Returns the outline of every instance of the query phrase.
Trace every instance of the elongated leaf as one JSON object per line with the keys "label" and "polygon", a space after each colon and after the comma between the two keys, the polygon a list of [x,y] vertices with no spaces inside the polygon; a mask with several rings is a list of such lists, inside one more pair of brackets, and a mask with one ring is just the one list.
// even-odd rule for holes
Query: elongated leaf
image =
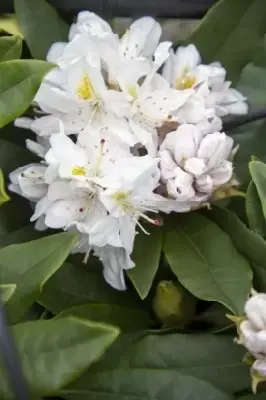
{"label": "elongated leaf", "polygon": [[22,114],[28,108],[32,101],[45,75],[53,68],[53,64],[42,61],[30,60],[14,60],[12,61],[7,61],[0,63],[0,83],[0,128]]}
{"label": "elongated leaf", "polygon": [[13,200],[7,203],[3,204],[0,208],[0,237],[15,231],[21,227],[29,224],[30,214],[31,216],[32,211],[28,203],[24,199],[20,198],[15,201]]}
{"label": "elongated leaf", "polygon": [[14,284],[6,284],[4,285],[0,285],[0,297],[1,301],[5,303],[6,302],[11,298],[14,293],[16,289],[16,285]]}
{"label": "elongated leaf", "polygon": [[43,0],[14,0],[16,14],[20,27],[24,35],[26,41],[34,58],[45,60],[48,51],[51,45],[55,42],[67,41],[69,28],[65,22],[57,15],[57,13],[47,1]]}
{"label": "elongated leaf", "polygon": [[265,291],[266,289],[266,243],[262,237],[248,229],[235,214],[228,210],[213,206],[211,211],[207,214],[209,218],[212,218],[231,238],[238,251],[244,255],[251,262],[255,276],[255,283],[256,281],[255,289]]}
{"label": "elongated leaf", "polygon": [[251,394],[246,396],[242,396],[237,399],[242,400],[265,400],[265,393],[261,393],[257,394]]}
{"label": "elongated leaf", "polygon": [[190,213],[190,214],[179,216],[166,224],[166,235],[164,249],[165,254],[170,266],[181,283],[194,295],[199,298],[210,301],[216,301],[223,304],[236,314],[243,315],[244,305],[252,286],[252,272],[248,261],[237,251],[228,235],[219,228],[219,226],[198,213]]}
{"label": "elongated leaf", "polygon": [[196,400],[200,399],[217,400],[232,400],[228,394],[222,392],[209,383],[181,373],[173,371],[162,370],[141,370],[133,369],[123,369],[104,372],[98,375],[94,375],[93,378],[74,388],[65,389],[61,391],[61,396],[67,399],[79,400],[80,399],[85,400],[93,398],[95,400],[110,400],[114,399],[125,400],[147,400],[151,399],[164,400],[164,399],[171,400]]}
{"label": "elongated leaf", "polygon": [[10,200],[10,196],[6,193],[4,179],[3,173],[1,169],[0,170],[0,206],[5,203],[9,201]]}
{"label": "elongated leaf", "polygon": [[256,187],[253,181],[252,181],[249,186],[247,191],[246,198],[246,211],[249,223],[250,228],[256,233],[264,237],[266,236],[266,223],[263,215],[261,202],[260,201]]}
{"label": "elongated leaf", "polygon": [[27,150],[21,147],[9,142],[5,140],[0,140],[0,168],[3,170],[4,174],[7,174],[18,167],[29,163],[37,159],[35,156]]}
{"label": "elongated leaf", "polygon": [[0,40],[0,61],[6,61],[20,58],[22,49],[22,41],[20,37],[18,36],[9,36],[5,37],[1,37]]}
{"label": "elongated leaf", "polygon": [[[235,172],[244,188],[250,183],[250,175],[248,165],[253,155],[259,157],[262,161],[266,161],[266,124],[264,119],[245,125],[228,133],[240,147],[235,157],[234,164]],[[266,99],[264,95],[266,88],[266,42],[265,40],[261,46],[260,46],[253,59],[248,65],[246,65],[241,73],[237,89],[247,97],[251,112],[252,111],[262,109],[266,107]]]}
{"label": "elongated leaf", "polygon": [[59,268],[69,253],[76,241],[76,235],[72,233],[62,233],[18,245],[10,245],[0,250],[0,284],[8,284],[13,283],[18,286],[15,293],[9,302],[7,308],[12,321],[18,321],[29,307],[38,297],[45,283]]}
{"label": "elongated leaf", "polygon": [[254,183],[256,187],[261,204],[264,217],[265,220],[266,218],[266,164],[263,163],[259,161],[251,161],[249,165],[250,172]]}
{"label": "elongated leaf", "polygon": [[136,294],[131,292],[129,289],[123,293],[110,287],[104,280],[102,273],[102,265],[97,261],[93,259],[88,261],[88,265],[72,265],[69,263],[65,263],[49,280],[45,285],[39,300],[42,305],[54,314],[57,314],[66,309],[91,302],[97,303],[122,305],[125,307],[136,308],[140,306]]}
{"label": "elongated leaf", "polygon": [[[220,0],[207,14],[189,39],[190,42],[195,44],[199,49],[203,58],[204,62],[220,61],[228,71],[229,78],[235,82],[238,78],[241,70],[253,57],[257,49],[258,45],[263,38],[266,31],[266,5],[264,0]],[[245,34],[249,31],[249,35]]]}
{"label": "elongated leaf", "polygon": [[[95,400],[102,394],[104,399],[111,399],[112,395],[122,399],[148,399],[152,398],[165,399],[214,399],[222,393],[212,391],[214,388],[228,392],[243,390],[248,386],[249,376],[249,368],[241,362],[245,351],[239,346],[235,345],[231,336],[170,334],[166,335],[149,335],[142,337],[132,337],[131,340],[123,338],[119,339],[104,357],[77,381],[62,392],[64,398],[89,399],[91,394]],[[204,386],[208,383],[209,393],[200,392]],[[128,376],[132,376],[131,383]]]}
{"label": "elongated leaf", "polygon": [[159,266],[162,248],[162,229],[158,227],[149,228],[149,235],[145,234],[142,232],[137,235],[134,246],[134,250],[132,258],[135,263],[136,264],[134,268],[128,271],[129,278],[130,278],[141,298],[144,299],[148,294],[152,284],[155,275]]}
{"label": "elongated leaf", "polygon": [[[119,334],[119,330],[114,327],[106,325],[94,323],[71,317],[58,320],[37,321],[24,323],[17,325],[13,328],[13,332],[23,369],[30,391],[33,396],[44,396],[56,393],[61,388],[73,381],[104,353],[105,350],[115,341]],[[0,370],[0,377],[1,381],[0,390],[1,399],[13,399],[13,394],[9,391],[6,379],[6,375]]]}
{"label": "elongated leaf", "polygon": [[112,324],[119,327],[123,331],[135,331],[143,329],[147,329],[152,325],[152,320],[148,313],[140,308],[138,309],[133,309],[122,306],[124,305],[118,306],[119,305],[104,304],[91,303],[82,305],[71,308],[64,311],[57,316],[60,318],[70,315],[76,316],[84,319],[88,319],[92,321],[108,323]]}
{"label": "elongated leaf", "polygon": [[12,14],[1,14],[0,17],[0,30],[1,30],[12,35],[16,35],[22,37],[23,37],[23,35],[18,26],[17,21],[14,15]]}

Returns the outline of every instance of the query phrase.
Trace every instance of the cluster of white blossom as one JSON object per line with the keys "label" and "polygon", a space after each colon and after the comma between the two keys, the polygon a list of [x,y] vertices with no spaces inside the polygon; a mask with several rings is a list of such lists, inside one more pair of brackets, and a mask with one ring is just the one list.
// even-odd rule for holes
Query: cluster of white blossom
{"label": "cluster of white blossom", "polygon": [[222,132],[222,117],[228,114],[245,114],[247,110],[246,99],[225,80],[226,72],[220,63],[202,64],[199,53],[194,45],[179,47],[175,53],[169,41],[159,43],[162,28],[153,18],[145,17],[134,22],[120,39],[113,31],[109,24],[93,13],[86,11],[79,14],[76,22],[71,26],[68,43],[54,43],[47,56],[47,60],[58,65],[45,78],[35,98],[36,119],[21,118],[16,121],[17,126],[29,128],[36,133],[37,142],[27,140],[27,148],[37,154],[41,159],[40,163],[23,166],[10,174],[11,190],[29,199],[34,204],[34,213],[31,220],[36,222],[36,229],[55,228],[78,231],[81,239],[75,251],[84,252],[87,259],[91,250],[103,262],[104,276],[111,286],[121,290],[125,288],[123,271],[134,267],[131,257],[137,228],[149,233],[148,223],[158,225],[157,212],[185,212],[207,205],[218,190],[226,185],[234,185],[232,158],[234,154],[233,140]]}
{"label": "cluster of white blossom", "polygon": [[253,390],[256,391],[257,384],[261,381],[266,381],[266,293],[255,294],[247,301],[245,308],[246,319],[244,319],[239,326],[239,334],[240,336],[238,342],[244,345],[248,351],[253,357],[252,364]]}

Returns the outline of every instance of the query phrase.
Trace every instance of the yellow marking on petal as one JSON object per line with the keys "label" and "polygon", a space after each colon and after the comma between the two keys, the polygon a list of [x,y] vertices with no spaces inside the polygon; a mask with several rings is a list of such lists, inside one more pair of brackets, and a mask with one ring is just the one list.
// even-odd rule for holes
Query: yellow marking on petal
{"label": "yellow marking on petal", "polygon": [[94,94],[91,82],[87,74],[84,74],[79,83],[76,90],[77,96],[81,99],[85,100],[89,100],[93,98],[94,96]]}
{"label": "yellow marking on petal", "polygon": [[128,193],[126,192],[119,191],[117,192],[116,193],[112,195],[113,200],[117,201],[118,202],[122,202],[127,200],[128,198]]}
{"label": "yellow marking on petal", "polygon": [[183,90],[192,88],[196,82],[196,77],[192,75],[189,75],[189,68],[185,67],[183,70],[182,74],[176,79],[175,84],[175,88],[178,90]]}
{"label": "yellow marking on petal", "polygon": [[130,95],[135,98],[137,97],[137,90],[136,86],[133,86],[128,89]]}
{"label": "yellow marking on petal", "polygon": [[72,171],[72,175],[79,176],[84,176],[86,175],[86,171],[84,166],[75,166],[74,168],[73,166],[71,173]]}
{"label": "yellow marking on petal", "polygon": [[175,84],[175,88],[179,90],[183,90],[192,88],[196,82],[196,78],[193,76],[189,76],[182,79],[183,80],[177,79]]}

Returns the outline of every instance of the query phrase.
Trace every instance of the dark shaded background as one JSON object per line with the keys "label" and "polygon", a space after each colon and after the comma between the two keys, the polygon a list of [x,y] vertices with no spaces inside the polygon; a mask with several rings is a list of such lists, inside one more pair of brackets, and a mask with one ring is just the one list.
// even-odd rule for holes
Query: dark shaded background
{"label": "dark shaded background", "polygon": [[[206,12],[209,7],[214,4],[217,0],[48,0],[48,2],[55,6],[61,14],[64,14],[67,19],[72,17],[77,14],[78,11],[88,9],[105,16],[106,17],[114,16],[119,17],[133,17],[147,14],[159,17],[176,18],[201,18]],[[9,13],[13,12],[13,0],[0,0],[0,13]]]}

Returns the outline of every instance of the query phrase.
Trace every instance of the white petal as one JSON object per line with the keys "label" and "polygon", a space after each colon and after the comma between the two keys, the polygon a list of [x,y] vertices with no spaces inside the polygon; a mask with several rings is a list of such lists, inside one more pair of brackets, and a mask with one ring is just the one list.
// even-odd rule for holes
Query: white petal
{"label": "white petal", "polygon": [[266,329],[266,316],[265,312],[266,306],[266,294],[262,293],[258,293],[250,298],[246,303],[245,306],[245,312],[248,318],[253,325],[255,330],[259,330]]}
{"label": "white petal", "polygon": [[206,166],[204,161],[205,160],[194,157],[193,157],[186,159],[184,165],[184,170],[189,173],[197,177],[198,176],[202,175],[205,171],[206,170]]}
{"label": "white petal", "polygon": [[160,149],[162,150],[166,149],[171,151],[174,157],[174,159],[179,165],[184,159],[196,156],[197,150],[203,135],[194,125],[185,124],[181,126],[174,132],[169,133],[166,138],[162,144]]}
{"label": "white petal", "polygon": [[60,228],[64,228],[82,218],[87,204],[86,199],[82,198],[76,198],[72,200],[59,200],[52,204],[49,208],[46,213],[45,223],[48,227],[57,229]]}
{"label": "white petal", "polygon": [[208,167],[210,169],[214,168],[220,165],[224,160],[228,158],[233,146],[233,139],[224,134],[226,133],[215,132],[215,133],[208,135],[203,138],[201,142],[197,153],[197,157],[205,159]]}
{"label": "white petal", "polygon": [[44,158],[45,154],[46,154],[46,150],[43,146],[36,142],[29,139],[26,139],[26,148],[33,153],[42,158]]}
{"label": "white petal", "polygon": [[50,48],[47,54],[47,61],[52,63],[56,63],[59,57],[61,57],[63,53],[67,43],[65,42],[55,42]]}
{"label": "white petal", "polygon": [[34,120],[30,118],[25,117],[21,117],[14,120],[14,126],[18,127],[19,128],[27,129],[31,129],[32,124]]}
{"label": "white petal", "polygon": [[233,166],[231,162],[229,161],[224,161],[221,165],[216,168],[212,169],[209,173],[213,181],[214,186],[220,186],[226,183],[232,178],[233,172]]}
{"label": "white petal", "polygon": [[252,369],[259,373],[260,375],[265,376],[266,376],[266,360],[257,360],[253,363],[252,368]]}
{"label": "white petal", "polygon": [[41,215],[45,213],[52,203],[52,202],[48,200],[47,195],[40,200],[36,204],[34,213],[31,218],[30,220],[31,222],[37,220]]}

